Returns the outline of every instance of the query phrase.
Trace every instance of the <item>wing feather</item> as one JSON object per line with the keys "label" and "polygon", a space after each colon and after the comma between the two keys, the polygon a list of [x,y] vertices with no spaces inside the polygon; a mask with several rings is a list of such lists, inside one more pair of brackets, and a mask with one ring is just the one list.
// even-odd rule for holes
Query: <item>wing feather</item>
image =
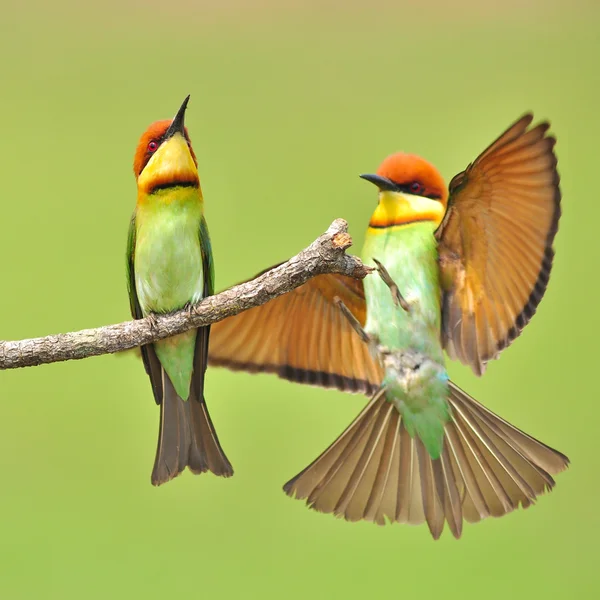
{"label": "wing feather", "polygon": [[[130,222],[128,236],[126,262],[126,270],[131,313],[134,319],[140,319],[144,317],[138,298],[136,289],[134,264],[135,260],[136,234],[136,215],[135,211]],[[140,351],[145,369],[150,379],[156,403],[160,405],[163,399],[163,393],[162,368],[154,351],[148,346],[141,346]]]}
{"label": "wing feather", "polygon": [[300,287],[261,306],[253,308],[212,325],[209,352],[209,364],[257,373],[268,372],[291,381],[370,395],[377,389],[383,378],[382,367],[371,355],[368,347],[355,332],[333,300],[339,296],[363,326],[366,319],[366,307],[362,282],[346,276],[328,274],[315,277]]}
{"label": "wing feather", "polygon": [[471,366],[476,374],[481,374],[489,360],[493,359],[518,336],[535,312],[546,290],[554,256],[553,243],[561,213],[559,179],[554,151],[555,139],[547,134],[549,123],[542,123],[530,129],[533,115],[524,115],[482,153],[467,169],[452,179],[447,214],[436,234],[439,244],[441,279],[444,285],[442,337],[444,345],[451,357]]}

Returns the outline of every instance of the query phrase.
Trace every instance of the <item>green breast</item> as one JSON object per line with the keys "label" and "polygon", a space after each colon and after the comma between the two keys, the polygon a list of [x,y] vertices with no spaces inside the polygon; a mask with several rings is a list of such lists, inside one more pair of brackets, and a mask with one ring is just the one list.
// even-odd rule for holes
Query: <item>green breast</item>
{"label": "green breast", "polygon": [[[181,308],[188,302],[195,302],[203,298],[204,278],[202,256],[199,237],[202,209],[199,202],[186,201],[185,197],[180,201],[162,202],[158,200],[151,200],[137,209],[136,218],[136,244],[134,262],[136,289],[140,306],[144,314],[169,312]],[[190,193],[184,189],[180,189],[184,193]]]}
{"label": "green breast", "polygon": [[[200,235],[202,208],[197,190],[181,188],[154,195],[136,209],[136,242],[134,258],[135,284],[139,303],[143,314],[169,312],[183,307],[186,303],[199,301],[204,295],[204,277]],[[188,398],[193,371],[197,330],[191,330],[180,335],[154,343],[157,356],[173,384],[179,396],[184,400]]]}
{"label": "green breast", "polygon": [[395,304],[389,289],[377,274],[369,275],[364,281],[367,306],[367,321],[365,329],[371,334],[377,335],[381,343],[391,349],[411,348],[424,353],[434,360],[443,361],[443,354],[440,341],[440,327],[441,317],[439,272],[436,240],[434,236],[435,224],[430,222],[419,222],[380,230],[368,229],[362,256],[365,263],[374,267],[373,258],[379,260],[386,268],[398,286],[401,293],[411,306],[408,312]]}

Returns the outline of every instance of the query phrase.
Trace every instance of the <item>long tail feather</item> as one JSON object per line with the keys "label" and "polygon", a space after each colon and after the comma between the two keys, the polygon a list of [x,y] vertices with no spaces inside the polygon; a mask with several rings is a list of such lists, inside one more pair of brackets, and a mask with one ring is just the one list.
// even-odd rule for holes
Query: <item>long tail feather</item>
{"label": "long tail feather", "polygon": [[184,401],[178,396],[166,372],[162,369],[161,378],[162,384],[160,428],[156,456],[151,481],[153,485],[161,485],[179,475],[187,465],[194,474],[210,471],[217,475],[228,477],[233,474],[233,469],[222,449],[208,412],[204,398],[196,393],[194,383],[188,400]]}
{"label": "long tail feather", "polygon": [[454,537],[461,537],[463,518],[472,523],[489,516],[501,516],[520,506],[527,507],[540,495],[554,487],[553,475],[565,469],[569,462],[567,457],[514,427],[484,407],[453,384],[450,384],[449,401],[452,419],[446,424],[442,455],[433,461],[420,439],[409,436],[399,413],[386,399],[385,390],[379,390],[355,421],[321,456],[284,486],[284,491],[291,496],[306,500],[310,507],[320,512],[331,513],[351,521],[366,520],[384,524],[386,520],[414,524],[426,522],[433,537],[439,539],[446,521]]}

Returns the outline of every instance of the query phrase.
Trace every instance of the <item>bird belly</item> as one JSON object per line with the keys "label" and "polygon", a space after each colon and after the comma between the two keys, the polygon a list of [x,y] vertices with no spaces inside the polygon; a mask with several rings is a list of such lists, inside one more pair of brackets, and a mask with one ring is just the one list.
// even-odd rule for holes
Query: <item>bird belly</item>
{"label": "bird belly", "polygon": [[135,269],[136,289],[140,306],[144,315],[151,313],[166,313],[182,308],[186,303],[199,301],[203,296],[204,284],[202,256],[199,239],[199,223],[190,225],[185,218],[170,217],[143,224],[138,229],[135,253]]}
{"label": "bird belly", "polygon": [[364,280],[367,309],[366,331],[377,338],[381,344],[392,350],[410,349],[424,354],[443,363],[443,356],[440,336],[441,316],[439,271],[433,223],[415,223],[392,228],[376,235],[368,235],[362,258],[367,265],[375,266],[373,259],[377,259],[386,268],[410,307],[408,312],[395,302],[389,288],[375,272]]}
{"label": "bird belly", "polygon": [[[204,279],[202,255],[199,238],[201,214],[196,220],[195,214],[184,207],[171,206],[147,215],[138,215],[134,263],[136,291],[143,315],[151,313],[166,313],[182,308],[189,302],[193,303],[202,299],[204,292]],[[156,342],[154,346],[158,358],[173,384],[178,395],[184,400],[188,399],[194,364],[197,330],[190,330],[179,335]]]}

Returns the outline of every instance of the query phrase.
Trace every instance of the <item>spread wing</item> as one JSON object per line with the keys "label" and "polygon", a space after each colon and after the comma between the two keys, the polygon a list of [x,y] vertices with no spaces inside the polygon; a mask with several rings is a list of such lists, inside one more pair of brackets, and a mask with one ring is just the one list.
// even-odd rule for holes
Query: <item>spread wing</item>
{"label": "spread wing", "polygon": [[319,275],[296,289],[267,303],[216,323],[212,325],[209,349],[209,364],[255,373],[269,372],[291,381],[325,387],[331,387],[350,392],[360,392],[370,395],[377,389],[384,375],[379,364],[371,355],[367,346],[360,338],[334,303],[334,298],[339,296],[363,326],[366,319],[366,308],[362,281],[340,275]]}
{"label": "spread wing", "polygon": [[515,123],[450,183],[450,195],[446,216],[437,233],[443,293],[443,316],[442,335],[444,346],[451,357],[471,366],[476,374],[481,375],[487,361],[494,358],[517,337],[533,315],[547,287],[554,254],[552,246],[561,212],[559,182],[554,151],[555,139],[547,134],[549,123],[542,123],[530,129],[533,115],[526,115]]}

